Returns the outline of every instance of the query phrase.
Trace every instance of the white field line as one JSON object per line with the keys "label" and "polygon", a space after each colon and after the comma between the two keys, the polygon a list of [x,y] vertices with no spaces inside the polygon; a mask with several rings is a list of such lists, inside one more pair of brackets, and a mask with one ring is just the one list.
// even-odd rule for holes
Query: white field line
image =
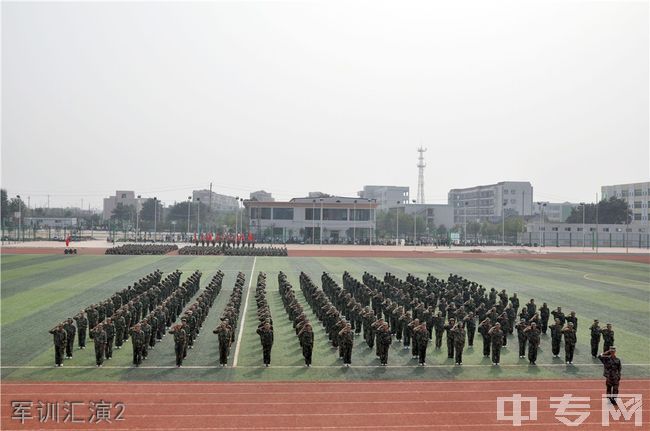
{"label": "white field line", "polygon": [[254,257],[254,260],[249,281],[242,317],[240,323],[235,350],[233,363],[233,367],[237,367],[242,337],[245,326],[245,322],[247,310],[249,299],[256,261],[256,257]]}

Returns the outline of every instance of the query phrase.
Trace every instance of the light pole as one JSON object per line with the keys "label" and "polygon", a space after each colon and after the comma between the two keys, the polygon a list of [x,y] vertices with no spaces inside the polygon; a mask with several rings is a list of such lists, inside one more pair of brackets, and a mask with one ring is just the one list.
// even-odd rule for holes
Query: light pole
{"label": "light pole", "polygon": [[312,245],[316,244],[315,243],[315,204],[316,200],[314,198],[312,201]]}
{"label": "light pole", "polygon": [[[376,208],[375,208],[370,207],[370,211],[372,211],[373,217],[373,224],[371,225],[369,243],[370,243],[370,247],[372,247],[372,241],[373,237],[376,233]],[[368,201],[369,205],[372,200],[373,203],[376,202],[376,199],[371,199],[373,200],[368,199]]]}
{"label": "light pole", "polygon": [[537,202],[540,212],[540,237],[539,239],[540,243],[539,248],[540,246],[540,251],[541,253],[542,243],[544,238],[543,237],[545,236],[543,231],[544,229],[544,225],[543,227],[544,222],[543,215],[543,211],[545,207],[547,204],[544,202]]}
{"label": "light pole", "polygon": [[320,203],[320,248],[322,248],[323,238],[323,198],[321,198],[319,199]]}
{"label": "light pole", "polygon": [[200,236],[200,198],[197,197],[196,199],[197,203],[197,238],[201,237]]}
{"label": "light pole", "polygon": [[355,198],[354,202],[353,211],[353,245],[357,244],[356,243],[356,218],[357,220],[356,207],[357,201]]}
{"label": "light pole", "polygon": [[190,226],[190,213],[192,196],[188,196],[188,207],[187,226],[187,231],[188,237],[191,233]]}
{"label": "light pole", "polygon": [[396,212],[396,244],[394,245],[398,246],[399,240],[399,207],[400,201],[397,201]]}
{"label": "light pole", "polygon": [[[417,212],[414,212],[413,216],[414,224],[414,235],[413,240],[414,250],[416,250],[416,242],[417,234],[416,236],[417,217]],[[413,205],[414,204],[417,202],[416,200],[412,200]]]}
{"label": "light pole", "polygon": [[466,222],[467,221],[466,214],[468,203],[468,201],[464,201],[464,219],[463,234],[464,238],[463,245],[466,245],[467,241]]}
{"label": "light pole", "polygon": [[136,243],[139,239],[139,221],[140,203],[141,195],[137,195],[136,208]]}
{"label": "light pole", "polygon": [[19,227],[17,237],[17,241],[20,241],[21,236],[22,224],[22,203],[20,195],[17,195],[19,211],[18,210],[19,216],[18,214],[19,222]]}
{"label": "light pole", "polygon": [[585,207],[586,203],[585,202],[581,202],[580,204],[582,208],[582,244],[582,248],[583,254],[585,251]]}
{"label": "light pole", "polygon": [[157,224],[157,198],[155,197],[153,198],[154,208],[154,243],[156,242]]}
{"label": "light pole", "polygon": [[240,219],[240,226],[242,242],[243,243],[244,238],[243,219],[243,203],[244,199],[243,198],[239,198],[238,205],[238,211]]}
{"label": "light pole", "polygon": [[235,226],[235,237],[237,240],[239,231],[238,228],[238,220],[239,214],[238,216],[239,210],[239,197],[237,196],[235,197],[237,204],[237,209],[235,215],[236,215]]}
{"label": "light pole", "polygon": [[507,200],[504,200],[502,206],[502,247],[506,246],[505,245],[505,208],[507,204]]}

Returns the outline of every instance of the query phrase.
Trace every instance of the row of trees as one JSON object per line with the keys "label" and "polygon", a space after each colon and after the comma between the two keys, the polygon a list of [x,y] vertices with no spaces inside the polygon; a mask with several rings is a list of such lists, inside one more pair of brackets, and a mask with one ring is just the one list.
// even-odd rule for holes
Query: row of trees
{"label": "row of trees", "polygon": [[573,209],[567,220],[567,223],[582,223],[584,214],[584,222],[591,224],[597,223],[608,224],[625,224],[632,221],[632,212],[625,200],[613,197],[607,200],[602,200],[596,204],[593,203],[582,205]]}
{"label": "row of trees", "polygon": [[144,201],[139,211],[132,205],[118,204],[111,214],[109,229],[152,231],[152,230],[173,232],[220,231],[225,228],[234,230],[236,216],[241,224],[242,213],[244,218],[244,225],[247,226],[247,215],[245,211],[239,214],[229,212],[217,211],[202,203],[184,201],[165,208],[159,200],[151,198]]}

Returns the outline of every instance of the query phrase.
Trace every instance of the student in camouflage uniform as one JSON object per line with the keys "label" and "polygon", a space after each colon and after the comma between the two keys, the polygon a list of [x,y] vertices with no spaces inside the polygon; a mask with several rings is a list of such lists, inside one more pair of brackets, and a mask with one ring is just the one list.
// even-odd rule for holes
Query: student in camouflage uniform
{"label": "student in camouflage uniform", "polygon": [[96,325],[94,329],[91,333],[93,337],[95,352],[96,363],[97,367],[101,367],[103,363],[104,359],[104,355],[106,347],[106,332],[103,328],[103,326],[100,322],[100,324]]}
{"label": "student in camouflage uniform", "polygon": [[303,355],[305,362],[305,366],[311,367],[314,338],[312,325],[308,321],[300,330],[298,334]]}
{"label": "student in camouflage uniform", "polygon": [[526,345],[528,338],[526,332],[525,332],[528,327],[528,325],[523,317],[515,327],[517,332],[519,351],[519,358],[525,358],[526,353]]}
{"label": "student in camouflage uniform", "polygon": [[53,334],[53,340],[55,352],[55,366],[61,367],[63,363],[63,358],[65,350],[67,343],[67,333],[62,324],[60,323],[49,331],[50,334]]}
{"label": "student in camouflage uniform", "polygon": [[591,344],[591,353],[593,358],[597,358],[598,352],[601,336],[601,329],[599,325],[599,321],[594,319],[594,323],[590,326]]}
{"label": "student in camouflage uniform", "polygon": [[564,337],[565,343],[565,359],[566,363],[572,365],[572,362],[574,354],[576,342],[576,332],[573,327],[573,323],[569,322],[566,327],[561,331]]}
{"label": "student in camouflage uniform", "polygon": [[186,333],[181,324],[175,324],[169,332],[171,334],[173,334],[174,338],[175,349],[176,361],[176,366],[180,368],[183,362],[186,342]]}
{"label": "student in camouflage uniform", "polygon": [[446,334],[447,349],[448,359],[454,359],[454,339],[453,335],[451,331],[455,325],[455,318],[450,318],[448,322],[444,327]]}
{"label": "student in camouflage uniform", "polygon": [[462,324],[460,323],[455,324],[451,331],[453,336],[454,349],[455,355],[455,365],[462,365],[462,356],[465,344],[466,336],[466,332]]}
{"label": "student in camouflage uniform", "polygon": [[500,353],[503,342],[504,334],[499,323],[497,323],[489,330],[488,334],[490,335],[491,339],[492,360],[494,367],[500,363]]}
{"label": "student in camouflage uniform", "polygon": [[610,395],[609,400],[613,405],[617,406],[616,396],[619,392],[619,387],[621,376],[622,367],[620,359],[617,358],[616,353],[616,347],[611,346],[608,350],[598,356],[598,359],[603,363],[604,369],[603,375],[606,379],[606,393]]}
{"label": "student in camouflage uniform", "polygon": [[548,323],[550,316],[550,311],[546,302],[545,301],[541,307],[540,306],[539,312],[541,320],[541,331],[544,335],[545,334],[547,333]]}
{"label": "student in camouflage uniform", "polygon": [[608,351],[613,346],[614,342],[614,331],[612,328],[612,324],[607,322],[606,327],[606,328],[601,331],[602,333],[604,344],[604,351]]}
{"label": "student in camouflage uniform", "polygon": [[528,342],[528,357],[530,365],[536,365],[536,361],[540,342],[540,337],[541,331],[537,327],[536,323],[532,322],[524,331],[525,335],[527,336]]}
{"label": "student in camouflage uniform", "polygon": [[562,325],[559,319],[556,319],[554,324],[550,326],[551,331],[552,353],[554,358],[558,358],[559,356],[560,349],[562,337]]}
{"label": "student in camouflage uniform", "polygon": [[137,368],[142,362],[142,353],[144,342],[144,333],[141,328],[141,324],[137,323],[130,332],[132,340],[133,354],[133,363]]}
{"label": "student in camouflage uniform", "polygon": [[380,363],[380,365],[385,366],[387,365],[388,356],[388,352],[392,341],[392,336],[388,324],[384,322],[378,329],[376,336]]}
{"label": "student in camouflage uniform", "polygon": [[263,362],[266,368],[270,365],[271,359],[271,352],[273,344],[274,338],[273,330],[271,326],[270,322],[265,322],[262,326],[258,328],[256,332],[260,337],[260,341],[262,345],[263,355]]}
{"label": "student in camouflage uniform", "polygon": [[426,366],[426,352],[429,340],[429,334],[425,323],[423,323],[414,328],[414,346],[417,346],[417,354],[418,362],[420,366]]}
{"label": "student in camouflage uniform", "polygon": [[73,323],[73,318],[68,318],[64,323],[63,327],[66,332],[66,359],[71,359],[73,354],[74,338],[75,340],[76,329]]}
{"label": "student in camouflage uniform", "polygon": [[343,360],[344,366],[349,367],[351,364],[351,359],[353,344],[353,333],[350,324],[346,323],[344,328],[338,333],[339,337],[339,342],[343,356]]}
{"label": "student in camouflage uniform", "polygon": [[213,333],[218,335],[219,349],[219,362],[220,366],[224,367],[227,365],[232,336],[232,329],[227,318],[221,322],[221,324],[214,329]]}
{"label": "student in camouflage uniform", "polygon": [[88,326],[88,320],[85,316],[82,309],[74,318],[76,322],[78,333],[78,344],[80,349],[85,349],[86,343],[86,337]]}
{"label": "student in camouflage uniform", "polygon": [[491,337],[488,332],[491,328],[490,318],[486,318],[479,324],[478,331],[481,335],[483,340],[483,357],[490,357]]}
{"label": "student in camouflage uniform", "polygon": [[115,327],[113,323],[111,318],[107,318],[103,324],[104,331],[106,332],[105,355],[106,360],[112,359],[113,346],[115,335]]}

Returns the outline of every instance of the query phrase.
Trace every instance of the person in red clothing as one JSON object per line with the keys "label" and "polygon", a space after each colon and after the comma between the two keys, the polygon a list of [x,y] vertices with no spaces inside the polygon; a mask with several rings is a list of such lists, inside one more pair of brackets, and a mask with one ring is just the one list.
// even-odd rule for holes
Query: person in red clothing
{"label": "person in red clothing", "polygon": [[66,243],[66,247],[69,247],[69,245],[71,241],[71,237],[69,234],[66,238],[65,243]]}

